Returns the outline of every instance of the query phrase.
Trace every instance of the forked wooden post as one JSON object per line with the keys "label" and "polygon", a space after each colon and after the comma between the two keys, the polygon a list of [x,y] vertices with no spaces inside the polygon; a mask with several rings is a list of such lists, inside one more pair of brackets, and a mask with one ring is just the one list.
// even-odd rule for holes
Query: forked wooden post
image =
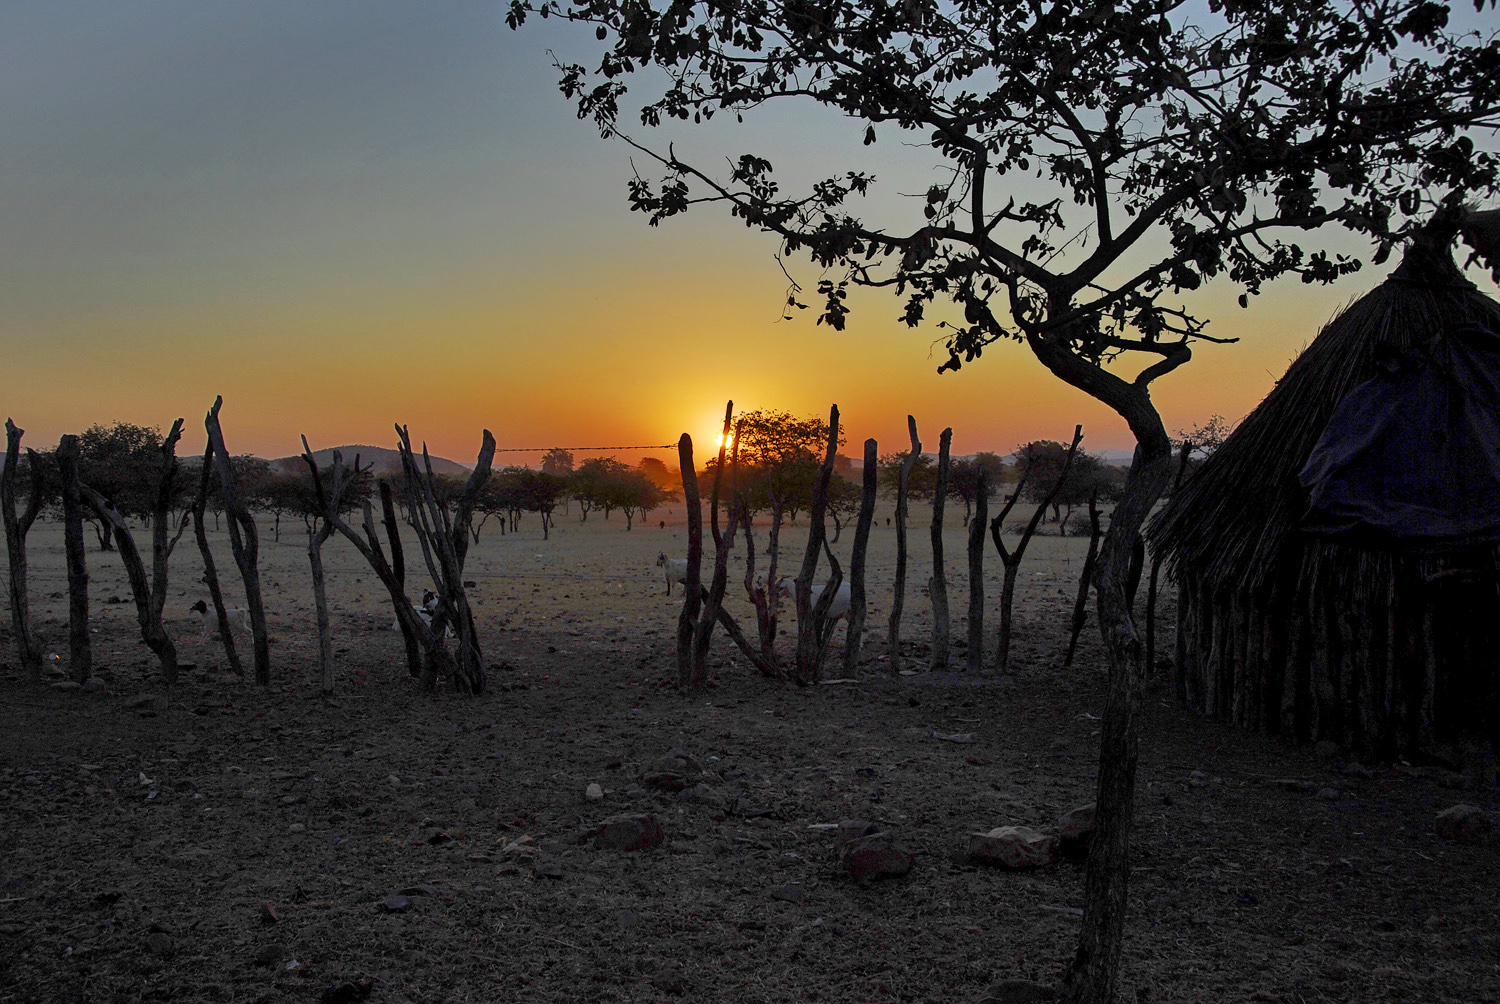
{"label": "forked wooden post", "polygon": [[258,535],[255,523],[240,496],[233,473],[231,457],[226,448],[219,417],[223,399],[219,396],[206,416],[205,423],[221,485],[221,493],[228,522],[232,550],[244,582],[247,605],[251,621],[256,684],[268,686],[270,681],[269,644],[258,567]]}
{"label": "forked wooden post", "polygon": [[966,664],[967,671],[978,673],[983,670],[985,592],[983,574],[983,562],[985,546],[985,533],[988,522],[988,496],[990,489],[990,470],[983,464],[978,464],[976,494],[973,514],[969,524],[968,545],[969,592]]}
{"label": "forked wooden post", "polygon": [[914,416],[908,415],[908,424],[910,439],[910,450],[899,471],[895,515],[895,524],[897,548],[892,604],[888,628],[888,657],[891,676],[899,675],[902,665],[900,646],[900,627],[904,604],[906,570],[908,497],[911,472],[922,449]]}
{"label": "forked wooden post", "polygon": [[86,682],[91,674],[92,660],[89,616],[88,579],[82,527],[82,504],[78,469],[81,450],[79,436],[63,435],[56,452],[62,484],[65,553],[68,579],[71,676],[76,683]]}
{"label": "forked wooden post", "polygon": [[12,615],[12,623],[22,669],[33,683],[39,683],[42,675],[41,651],[31,630],[27,586],[28,570],[26,538],[42,506],[44,484],[38,455],[32,450],[27,451],[30,480],[30,493],[24,510],[18,512],[16,483],[18,478],[20,445],[24,432],[8,418],[5,423],[6,433],[5,465],[0,471],[0,512],[3,516],[9,566],[9,597]]}
{"label": "forked wooden post", "polygon": [[949,657],[951,624],[944,559],[943,533],[945,502],[949,480],[952,427],[944,429],[940,436],[939,456],[936,482],[933,493],[931,531],[933,566],[929,589],[934,621],[932,645],[929,665],[933,671],[947,670]]}
{"label": "forked wooden post", "polygon": [[861,503],[850,562],[850,601],[844,658],[844,674],[852,677],[857,671],[868,612],[867,605],[865,575],[866,554],[873,521],[878,483],[878,444],[874,438],[865,440]]}

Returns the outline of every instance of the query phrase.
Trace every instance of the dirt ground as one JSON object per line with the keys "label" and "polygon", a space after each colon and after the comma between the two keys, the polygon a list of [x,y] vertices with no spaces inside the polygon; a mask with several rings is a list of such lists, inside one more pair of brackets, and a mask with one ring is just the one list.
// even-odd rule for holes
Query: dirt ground
{"label": "dirt ground", "polygon": [[[955,854],[970,833],[1008,824],[1051,827],[1060,813],[1092,801],[1104,665],[1092,624],[1073,669],[1060,665],[1084,540],[1038,538],[1023,568],[1013,674],[967,675],[960,667],[894,678],[884,658],[894,543],[882,511],[872,543],[872,632],[858,680],[802,689],[763,680],[722,641],[709,689],[682,694],[669,687],[677,594],[666,597],[655,555],[685,552],[679,509],[623,533],[623,520],[564,518],[545,542],[533,518],[508,537],[488,526],[469,560],[491,688],[478,700],[414,688],[380,585],[345,544],[327,546],[340,689],[330,700],[318,694],[305,536],[295,522],[263,545],[274,681],[269,691],[219,672],[216,643],[197,644],[200,563],[190,534],[175,555],[170,622],[193,669],[169,692],[139,639],[117,557],[89,550],[100,694],[32,688],[20,678],[6,612],[0,645],[0,1001],[353,1000],[368,987],[370,1001],[977,1001],[1000,978],[1055,982],[1075,944],[1083,868],[1071,862],[1019,873],[969,865]],[[1433,832],[1436,813],[1462,801],[1496,813],[1497,788],[1433,767],[1347,765],[1343,757],[1240,732],[1178,710],[1158,685],[1146,699],[1129,926],[1120,991],[1122,1001],[1500,1001],[1500,845],[1448,843]],[[844,873],[832,824],[855,818],[875,822],[918,856],[907,876],[859,886]],[[44,523],[32,533],[33,609],[47,644],[68,659],[61,533]],[[650,813],[665,827],[663,847],[634,852],[599,849],[579,836],[609,815]],[[965,532],[952,517],[945,541],[955,639],[966,634]],[[703,774],[688,796],[641,785],[643,771],[678,750]],[[932,623],[924,589],[907,587],[907,655],[924,663]],[[913,513],[913,580],[931,574],[926,512]],[[220,572],[232,566],[224,538],[215,534]],[[990,596],[998,596],[998,563],[990,553]]]}

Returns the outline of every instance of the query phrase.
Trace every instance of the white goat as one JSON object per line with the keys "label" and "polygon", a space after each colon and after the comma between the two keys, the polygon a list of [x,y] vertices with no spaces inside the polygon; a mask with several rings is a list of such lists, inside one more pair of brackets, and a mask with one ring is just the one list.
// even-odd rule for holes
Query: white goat
{"label": "white goat", "polygon": [[[848,616],[851,600],[851,592],[850,583],[846,580],[841,582],[832,600],[826,616],[829,622]],[[795,600],[795,579],[785,575],[778,580],[778,593],[786,598]],[[810,605],[815,608],[828,584],[815,585],[811,588]]]}
{"label": "white goat", "polygon": [[[189,609],[200,616],[203,629],[198,642],[201,646],[218,627],[217,612],[210,608],[204,600],[199,599]],[[238,633],[246,636],[251,633],[251,620],[248,610],[230,605],[225,611],[231,634]]]}
{"label": "white goat", "polygon": [[[424,623],[430,627],[433,619],[439,607],[439,600],[437,594],[431,590],[425,590],[421,604],[412,604],[413,610]],[[393,623],[392,630],[397,631],[401,630],[400,621],[398,617]]]}
{"label": "white goat", "polygon": [[674,581],[685,584],[687,579],[688,559],[668,559],[664,552],[659,554],[655,564],[663,569],[668,595],[671,595],[671,586]]}

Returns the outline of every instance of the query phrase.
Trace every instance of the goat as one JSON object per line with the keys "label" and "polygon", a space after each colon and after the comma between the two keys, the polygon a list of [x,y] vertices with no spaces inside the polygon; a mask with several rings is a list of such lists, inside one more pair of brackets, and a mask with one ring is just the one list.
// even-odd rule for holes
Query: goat
{"label": "goat", "polygon": [[[200,645],[207,640],[217,627],[217,613],[208,606],[204,600],[199,599],[189,609],[200,616],[203,629],[198,641]],[[251,619],[247,609],[230,606],[225,608],[226,617],[232,634],[237,632],[243,635],[251,634]]]}
{"label": "goat", "polygon": [[[850,583],[846,580],[841,582],[832,600],[826,615],[827,620],[831,622],[848,616],[851,600],[851,592]],[[795,579],[785,575],[778,580],[778,591],[780,595],[789,599],[795,599]],[[815,608],[826,588],[826,584],[815,585],[811,588],[810,599],[810,606]]]}
{"label": "goat", "polygon": [[[439,598],[433,590],[425,590],[421,604],[412,604],[413,609],[424,624],[430,627],[439,607]],[[399,631],[401,627],[399,617],[393,622],[392,631]]]}
{"label": "goat", "polygon": [[667,590],[667,595],[671,595],[671,586],[674,581],[685,584],[687,579],[688,559],[668,559],[664,552],[659,554],[655,564],[663,569]]}

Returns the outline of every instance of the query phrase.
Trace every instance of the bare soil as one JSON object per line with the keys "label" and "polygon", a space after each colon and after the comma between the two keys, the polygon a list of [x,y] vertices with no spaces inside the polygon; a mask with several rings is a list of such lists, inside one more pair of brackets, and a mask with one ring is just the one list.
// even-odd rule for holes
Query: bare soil
{"label": "bare soil", "polygon": [[[1104,668],[1092,625],[1073,669],[1060,667],[1084,540],[1039,538],[1024,568],[1015,671],[1005,677],[948,670],[892,678],[883,657],[893,533],[881,525],[871,546],[875,604],[865,666],[856,681],[800,689],[763,680],[723,642],[710,688],[690,694],[670,688],[675,611],[653,559],[682,553],[681,527],[603,522],[596,513],[583,525],[565,519],[544,543],[534,522],[505,537],[488,528],[469,561],[492,686],[480,699],[419,691],[408,677],[386,598],[347,546],[327,546],[340,691],[319,695],[305,544],[297,524],[264,545],[275,681],[269,690],[226,675],[185,608],[203,592],[190,535],[175,555],[172,626],[193,669],[168,691],[140,642],[116,556],[89,551],[101,694],[38,689],[20,679],[6,617],[0,645],[0,1001],[352,1000],[367,987],[370,1001],[977,1001],[1000,978],[1055,983],[1074,945],[1083,867],[1067,862],[1024,873],[972,866],[955,855],[969,833],[1007,824],[1051,827],[1060,813],[1091,801]],[[1184,713],[1158,685],[1146,701],[1123,1001],[1500,1001],[1500,845],[1444,842],[1433,831],[1435,813],[1462,801],[1496,813],[1495,784],[1431,767],[1357,765]],[[844,873],[833,823],[872,820],[918,856],[908,876],[860,885]],[[32,533],[33,605],[43,633],[67,662],[60,533],[45,524]],[[665,845],[640,852],[601,851],[579,837],[609,815],[648,812],[665,826]],[[703,767],[697,799],[641,785],[642,770],[677,749]],[[965,635],[964,530],[951,526],[946,543],[955,638]],[[924,590],[908,585],[908,658],[924,663],[931,622]],[[913,580],[928,576],[925,522],[913,518]]]}

